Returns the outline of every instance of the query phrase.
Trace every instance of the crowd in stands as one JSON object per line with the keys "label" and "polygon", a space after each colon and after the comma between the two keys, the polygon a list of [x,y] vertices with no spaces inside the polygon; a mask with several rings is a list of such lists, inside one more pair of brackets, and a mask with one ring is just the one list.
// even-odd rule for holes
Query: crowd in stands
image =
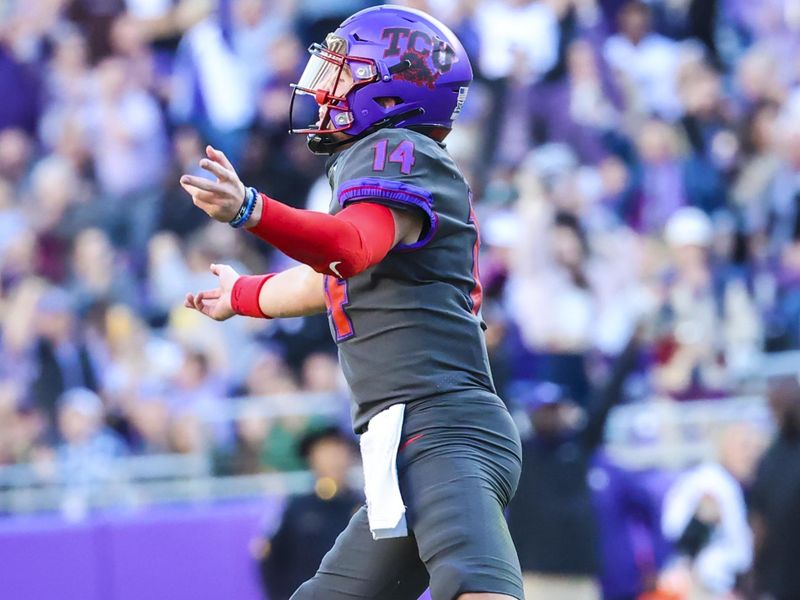
{"label": "crowd in stands", "polygon": [[[0,465],[20,463],[105,466],[117,455],[209,452],[221,474],[246,474],[303,468],[296,440],[322,423],[303,417],[267,419],[255,411],[232,423],[215,419],[235,396],[267,397],[280,404],[296,392],[330,393],[346,412],[347,398],[325,316],[272,321],[235,318],[219,325],[181,306],[185,293],[213,287],[210,262],[230,263],[242,272],[280,271],[292,262],[252,237],[208,220],[178,185],[180,173],[196,173],[208,142],[225,151],[246,183],[290,205],[326,211],[330,195],[323,159],[308,152],[303,136],[288,136],[289,83],[296,81],[307,60],[306,47],[369,2],[362,0],[12,0],[0,6]],[[736,395],[763,353],[800,349],[800,10],[793,0],[404,0],[439,17],[455,31],[470,54],[477,77],[447,145],[473,187],[483,240],[481,261],[487,340],[497,386],[507,403],[521,402],[544,381],[582,408],[634,334],[640,341],[639,356],[620,398],[630,402],[687,401]],[[676,507],[664,524],[669,535],[682,536],[686,514]],[[79,467],[76,479],[93,475]]]}

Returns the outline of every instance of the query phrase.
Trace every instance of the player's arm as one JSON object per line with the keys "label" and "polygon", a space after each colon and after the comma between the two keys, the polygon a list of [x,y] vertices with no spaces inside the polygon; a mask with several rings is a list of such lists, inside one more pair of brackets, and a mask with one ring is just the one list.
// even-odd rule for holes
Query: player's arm
{"label": "player's arm", "polygon": [[[404,231],[418,236],[421,226],[415,219],[415,215],[391,210],[384,206],[366,202],[351,206],[334,216],[283,207],[289,211],[289,219],[299,217],[300,224],[288,223],[285,232],[279,229],[275,230],[276,238],[287,245],[296,243],[299,250],[290,256],[308,263],[274,275],[240,276],[231,266],[211,264],[211,272],[218,277],[218,288],[187,295],[183,304],[216,320],[225,320],[236,314],[260,318],[295,317],[319,313],[325,310],[323,275],[331,271],[338,276],[351,276],[381,261],[392,247],[403,240]],[[310,235],[314,230],[304,233],[304,226],[317,227],[315,236]],[[304,219],[305,214],[310,216],[310,226]]]}
{"label": "player's arm", "polygon": [[323,287],[323,276],[305,265],[299,265],[268,278],[260,288],[257,301],[259,310],[263,315],[275,318],[284,318],[311,315],[324,312],[326,308]]}
{"label": "player's arm", "polygon": [[260,201],[263,210],[258,220],[250,228],[254,234],[296,260],[310,266],[317,272],[342,278],[349,278],[380,262],[393,247],[411,235],[420,236],[421,222],[414,213],[392,208],[366,200],[355,204],[351,204],[335,215],[296,209],[260,194]]}
{"label": "player's arm", "polygon": [[[317,272],[344,278],[350,277],[381,261],[397,243],[413,243],[418,239],[423,228],[423,218],[417,211],[392,208],[366,200],[349,205],[336,216],[293,208],[259,194],[253,197],[254,202],[247,225],[254,234],[296,260],[310,266]],[[181,178],[181,184],[192,197],[195,204],[213,218],[223,222],[230,222],[237,218],[246,196],[247,191],[230,163],[222,153],[208,146],[207,157],[201,161],[200,166],[216,176],[216,182],[200,177],[185,175]]]}
{"label": "player's arm", "polygon": [[[311,265],[302,265],[277,274],[241,276],[229,265],[211,265],[211,270],[219,279],[217,288],[187,295],[184,304],[216,320],[225,320],[236,314],[254,317],[269,318],[302,316],[324,312],[325,306],[323,276],[330,271],[339,276],[351,276],[362,271],[383,259],[390,249],[410,235],[418,237],[421,225],[413,213],[391,210],[384,206],[365,202],[348,207],[335,216],[283,207],[289,212],[289,219],[299,218],[301,224],[287,223],[285,232],[278,228],[275,234],[285,245],[296,244],[300,250],[292,255],[299,260],[304,259]],[[309,226],[318,228],[303,234],[305,215],[311,217]]]}
{"label": "player's arm", "polygon": [[211,272],[218,277],[218,286],[214,289],[202,291],[195,294],[187,294],[184,304],[187,308],[194,309],[213,319],[223,321],[238,313],[262,318],[271,317],[278,318],[304,316],[323,312],[325,308],[323,285],[323,276],[304,264],[276,274],[257,276],[242,276],[228,265],[211,265]]}

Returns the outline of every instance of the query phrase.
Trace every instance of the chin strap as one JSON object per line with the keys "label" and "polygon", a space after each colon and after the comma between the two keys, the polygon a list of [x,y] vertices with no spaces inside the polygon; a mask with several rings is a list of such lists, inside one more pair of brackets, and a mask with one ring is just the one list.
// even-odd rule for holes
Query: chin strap
{"label": "chin strap", "polygon": [[352,143],[370,135],[375,132],[382,129],[395,127],[400,123],[405,120],[418,115],[424,114],[424,109],[419,107],[386,118],[374,124],[360,133],[340,140],[334,140],[331,134],[310,134],[307,138],[307,144],[310,150],[316,154],[331,154],[338,148],[343,145]]}

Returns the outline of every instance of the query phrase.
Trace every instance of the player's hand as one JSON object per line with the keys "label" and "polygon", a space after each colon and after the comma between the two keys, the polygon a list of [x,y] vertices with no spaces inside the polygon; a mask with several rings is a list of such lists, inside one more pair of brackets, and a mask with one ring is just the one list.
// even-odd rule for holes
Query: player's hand
{"label": "player's hand", "polygon": [[246,190],[244,185],[240,180],[233,166],[223,153],[209,145],[206,149],[207,158],[200,159],[199,166],[216,177],[216,182],[202,177],[185,174],[180,178],[180,185],[191,195],[194,204],[215,220],[226,223],[232,220],[237,214],[245,198]]}
{"label": "player's hand", "polygon": [[236,314],[231,305],[231,295],[233,287],[239,275],[233,268],[227,265],[212,264],[210,268],[211,272],[218,277],[218,288],[199,292],[195,295],[187,294],[184,303],[185,307],[196,310],[217,321],[224,321]]}

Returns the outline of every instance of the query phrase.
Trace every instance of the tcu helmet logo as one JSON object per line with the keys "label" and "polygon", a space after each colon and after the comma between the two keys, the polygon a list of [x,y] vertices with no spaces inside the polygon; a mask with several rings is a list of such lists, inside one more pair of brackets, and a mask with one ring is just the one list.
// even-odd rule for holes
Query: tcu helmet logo
{"label": "tcu helmet logo", "polygon": [[455,52],[445,41],[429,35],[422,31],[401,27],[389,27],[382,30],[381,39],[388,39],[388,45],[384,52],[383,57],[399,56],[401,60],[407,60],[411,66],[397,74],[398,78],[432,88],[439,77],[450,70],[455,58]]}

